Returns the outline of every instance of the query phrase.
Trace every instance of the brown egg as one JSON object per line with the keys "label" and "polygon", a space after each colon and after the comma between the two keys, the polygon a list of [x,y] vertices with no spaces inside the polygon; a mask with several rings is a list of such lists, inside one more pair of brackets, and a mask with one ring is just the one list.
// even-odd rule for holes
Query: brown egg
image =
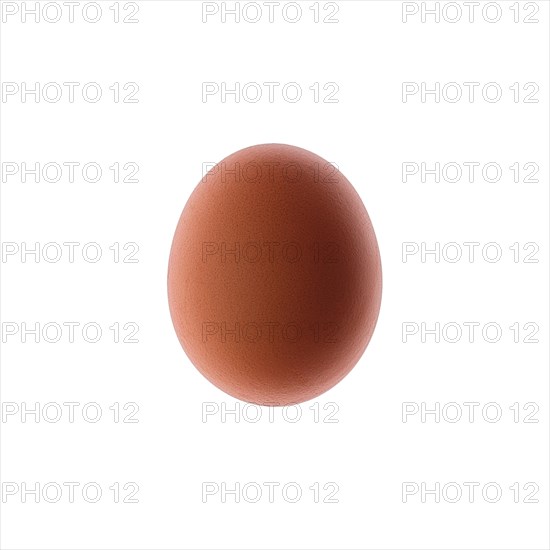
{"label": "brown egg", "polygon": [[290,405],[309,400],[328,390],[345,377],[360,359],[373,333],[380,308],[382,280],[380,258],[376,237],[365,207],[352,185],[333,165],[311,152],[294,146],[279,144],[264,144],[246,148],[227,157],[212,169],[195,188],[183,210],[174,237],[169,261],[168,280],[169,305],[174,326],[182,347],[198,370],[221,390],[239,399],[263,405]]}

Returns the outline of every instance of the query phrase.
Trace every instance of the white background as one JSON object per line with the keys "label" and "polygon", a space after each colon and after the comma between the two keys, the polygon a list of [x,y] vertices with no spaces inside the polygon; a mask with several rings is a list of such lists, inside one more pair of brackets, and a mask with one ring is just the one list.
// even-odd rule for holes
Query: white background
{"label": "white background", "polygon": [[[519,23],[514,22],[513,2],[497,2],[484,14],[491,19],[500,7],[501,19],[490,24],[478,5],[470,23],[466,4],[457,24],[420,13],[435,2],[404,5],[398,1],[350,1],[334,3],[319,2],[320,22],[314,20],[313,2],[300,2],[302,15],[291,24],[296,9],[281,3],[270,22],[267,6],[257,24],[219,12],[203,21],[201,1],[138,2],[137,23],[114,23],[113,1],[99,2],[103,13],[98,23],[86,23],[80,3],[71,24],[66,6],[58,23],[22,17],[23,4],[3,3],[1,77],[20,91],[2,97],[2,329],[2,549],[342,548],[441,549],[445,548],[548,549],[548,129],[549,3],[518,3]],[[377,231],[384,273],[383,304],[375,335],[359,364],[338,386],[298,411],[245,408],[206,381],[188,361],[173,331],[166,300],[167,261],[173,232],[185,201],[202,176],[203,163],[216,162],[242,147],[278,141],[312,150],[338,166],[360,193]],[[403,163],[495,162],[503,169],[500,182],[486,182],[478,168],[474,181],[421,181],[419,174],[402,181]],[[78,168],[71,184],[66,171],[57,183],[6,172],[24,163],[98,162],[103,174],[97,183],[86,182]],[[402,99],[402,82],[427,83],[478,82],[472,103],[466,95],[457,103],[418,94]],[[472,343],[465,333],[457,343],[414,335],[402,342],[402,323],[424,323],[431,329],[438,323],[480,322]],[[280,83],[272,103],[265,93],[258,102],[202,95],[203,83]],[[99,324],[103,335],[97,343],[86,342],[79,327],[71,343],[66,329],[57,343],[29,334],[23,343],[22,329],[67,322]],[[432,415],[402,417],[403,402],[435,404],[478,402],[472,423],[465,405],[458,423],[450,407],[437,423]],[[460,244],[464,257],[455,263],[432,255],[401,258],[403,243]],[[30,86],[58,83],[65,92],[58,102],[21,94],[22,82]],[[138,183],[115,183],[109,165],[136,162]],[[110,325],[136,323],[138,343],[116,343]],[[538,343],[514,343],[513,324],[536,323]],[[111,85],[137,82],[136,103],[115,102]],[[537,182],[514,182],[510,165],[538,164]],[[115,503],[111,486],[137,484],[137,503]],[[313,484],[336,484],[338,503],[314,502]],[[421,496],[420,488],[442,487],[451,482],[463,487],[462,499],[451,504],[454,493]],[[310,85],[337,83],[336,102],[315,101]],[[64,251],[56,263],[20,251],[37,244]],[[38,404],[54,417],[56,404],[64,411],[57,423],[20,412]],[[89,81],[100,84],[104,96],[95,104],[83,99],[81,89]],[[480,329],[491,321],[503,328],[500,342],[488,343]],[[483,244],[494,242],[502,248],[502,259],[492,264],[482,256]],[[303,98],[294,104],[280,94],[285,83],[299,83]],[[480,92],[488,81],[500,85],[503,98],[491,104]],[[81,256],[85,243],[99,243],[103,256],[94,264]],[[86,482],[101,486],[102,499],[90,504],[81,494]],[[103,413],[98,423],[82,418],[85,403],[98,403]],[[66,489],[58,502],[48,502],[65,481],[79,483],[72,503]],[[483,405],[492,402],[502,409],[502,419],[489,423],[482,414]],[[123,423],[134,404],[114,422],[113,404],[136,403],[140,411]],[[304,491],[296,504],[283,496],[281,488],[292,481]],[[491,481],[503,490],[498,503],[483,498],[482,487]],[[124,243],[138,244],[137,263],[125,263]],[[23,482],[27,489],[52,483],[51,493],[22,496]],[[220,490],[255,483],[239,500]],[[525,263],[524,243],[537,243],[536,263]],[[537,103],[523,103],[529,81],[538,85]],[[203,409],[236,408],[237,414],[203,416]],[[403,483],[418,484],[419,492],[403,501]],[[526,423],[525,403],[536,403],[535,423]],[[528,482],[537,485],[536,502],[525,503]],[[480,242],[470,263],[463,242]],[[134,11],[130,2],[119,3],[120,19]],[[464,482],[479,483],[471,503]],[[221,491],[203,499],[204,482]],[[65,82],[79,82],[72,103]],[[72,423],[65,402],[79,402]],[[72,263],[65,242],[78,242]],[[270,503],[266,482],[279,483]],[[520,82],[519,103],[508,87]],[[520,243],[519,263],[508,247]],[[118,263],[114,261],[114,242],[122,249]],[[257,485],[264,489],[259,502],[253,502]],[[509,487],[519,482],[519,503]],[[513,403],[519,403],[519,422],[514,422]],[[403,21],[403,9],[418,10]]]}

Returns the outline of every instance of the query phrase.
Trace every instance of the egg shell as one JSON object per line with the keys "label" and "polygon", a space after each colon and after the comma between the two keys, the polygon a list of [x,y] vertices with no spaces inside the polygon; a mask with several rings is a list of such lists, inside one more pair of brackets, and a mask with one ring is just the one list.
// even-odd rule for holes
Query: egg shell
{"label": "egg shell", "polygon": [[265,144],[245,148],[227,157],[208,172],[194,190],[184,208],[175,232],[169,260],[168,279],[169,306],[176,333],[183,348],[196,368],[217,387],[236,398],[261,405],[289,405],[309,400],[328,390],[345,377],[360,359],[373,334],[381,303],[382,278],[379,248],[369,216],[356,190],[337,168],[316,154],[295,146],[280,144]]}

